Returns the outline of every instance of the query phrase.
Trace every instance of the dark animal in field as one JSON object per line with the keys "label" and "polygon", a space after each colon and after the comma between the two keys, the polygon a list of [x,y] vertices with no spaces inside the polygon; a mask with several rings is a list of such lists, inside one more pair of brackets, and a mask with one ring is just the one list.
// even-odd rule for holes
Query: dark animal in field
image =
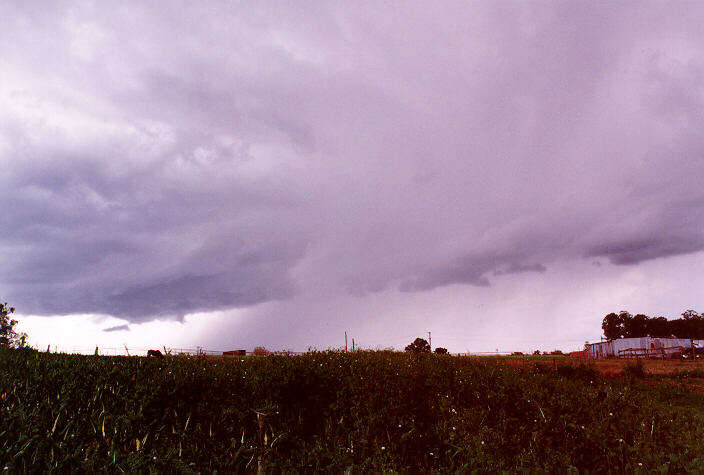
{"label": "dark animal in field", "polygon": [[147,353],[147,357],[152,357],[160,359],[163,359],[164,357],[160,350],[153,350],[149,349]]}

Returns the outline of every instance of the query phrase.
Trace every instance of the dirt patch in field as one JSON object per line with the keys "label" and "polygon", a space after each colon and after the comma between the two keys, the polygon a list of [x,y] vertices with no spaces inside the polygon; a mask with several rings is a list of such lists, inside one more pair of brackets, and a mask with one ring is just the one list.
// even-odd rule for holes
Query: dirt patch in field
{"label": "dirt patch in field", "polygon": [[[537,364],[547,365],[556,367],[564,364],[574,365],[585,364],[590,366],[597,370],[601,375],[614,377],[622,375],[627,365],[636,363],[636,360],[630,359],[614,359],[588,360],[580,358],[566,357],[560,357],[554,358],[547,357],[543,358],[507,358],[500,361],[501,364],[514,367],[527,366],[533,366]],[[697,361],[674,359],[659,360],[653,359],[643,359],[642,362],[645,373],[651,375],[674,375],[683,372],[696,370],[704,372],[704,361],[699,360]],[[696,378],[690,378],[689,381],[694,381]],[[702,386],[704,389],[704,380],[702,380]]]}
{"label": "dirt patch in field", "polygon": [[[639,360],[643,363],[643,368],[646,374],[655,375],[674,375],[682,372],[695,370],[704,371],[704,362],[700,361],[691,361],[674,359],[668,360]],[[598,360],[594,362],[595,366],[598,371],[614,370],[618,369],[622,371],[627,365],[636,363],[634,360],[621,359],[619,360]]]}
{"label": "dirt patch in field", "polygon": [[679,389],[687,389],[694,393],[704,394],[704,379],[698,378],[687,378],[683,380],[676,380],[668,378],[663,379],[646,379],[641,381],[645,386],[654,387],[665,385],[673,386]]}
{"label": "dirt patch in field", "polygon": [[687,382],[689,385],[689,389],[693,392],[701,393],[704,394],[704,379],[700,378],[689,378],[688,377]]}

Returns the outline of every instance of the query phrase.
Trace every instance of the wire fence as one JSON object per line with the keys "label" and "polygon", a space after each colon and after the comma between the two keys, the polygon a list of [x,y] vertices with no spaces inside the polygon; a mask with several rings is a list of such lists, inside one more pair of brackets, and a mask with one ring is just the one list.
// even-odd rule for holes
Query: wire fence
{"label": "wire fence", "polygon": [[49,345],[46,351],[54,353],[81,354],[85,355],[92,354],[96,354],[106,356],[147,356],[149,351],[157,350],[163,354],[178,355],[190,355],[194,356],[201,355],[222,355],[229,350],[212,350],[199,347],[193,348],[179,348],[165,347],[157,348],[119,347],[103,347],[97,346],[93,347],[73,346]]}
{"label": "wire fence", "polygon": [[[219,349],[206,349],[201,347],[191,348],[162,347],[158,348],[123,347],[79,346],[49,345],[45,351],[55,353],[112,356],[147,356],[150,351],[158,350],[162,355],[187,356],[243,356],[271,354],[276,355],[300,355],[308,353],[304,351],[282,350],[277,351],[261,350],[250,351],[242,349],[229,350]],[[501,356],[524,355],[520,352],[506,351],[487,351],[483,352],[465,352],[447,353],[456,356]],[[370,348],[358,348],[353,351],[378,351]],[[344,348],[330,348],[333,350],[344,351]]]}

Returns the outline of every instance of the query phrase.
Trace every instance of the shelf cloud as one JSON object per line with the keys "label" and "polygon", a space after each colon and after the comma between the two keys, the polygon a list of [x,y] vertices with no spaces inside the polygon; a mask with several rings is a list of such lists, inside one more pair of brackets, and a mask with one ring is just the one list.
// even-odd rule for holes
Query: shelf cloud
{"label": "shelf cloud", "polygon": [[[564,261],[601,259],[623,267],[704,250],[704,37],[702,4],[647,2],[613,4],[549,2],[411,2],[362,5],[335,2],[326,4],[128,3],[117,4],[9,2],[0,7],[0,54],[4,62],[0,89],[0,293],[23,313],[40,315],[105,314],[136,323],[157,319],[182,320],[187,313],[250,308],[267,303],[351,296],[361,299],[385,292],[420,293],[451,286],[488,288],[505,276],[539,277]],[[124,324],[104,331],[128,330]]]}

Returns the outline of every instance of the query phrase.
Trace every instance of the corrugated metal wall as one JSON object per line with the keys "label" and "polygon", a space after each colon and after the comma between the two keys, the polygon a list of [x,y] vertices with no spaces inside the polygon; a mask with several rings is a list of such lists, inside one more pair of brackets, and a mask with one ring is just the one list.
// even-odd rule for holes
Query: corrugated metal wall
{"label": "corrugated metal wall", "polygon": [[691,348],[693,342],[695,347],[704,347],[704,340],[696,340],[672,338],[661,338],[643,337],[639,338],[625,338],[586,345],[589,358],[632,357],[670,357],[681,352],[682,350]]}

